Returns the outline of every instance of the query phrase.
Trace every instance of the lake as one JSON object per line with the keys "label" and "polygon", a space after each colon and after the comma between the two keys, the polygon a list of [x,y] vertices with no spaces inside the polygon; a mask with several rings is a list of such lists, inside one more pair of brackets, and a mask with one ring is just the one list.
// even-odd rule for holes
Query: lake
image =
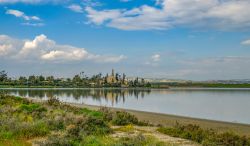
{"label": "lake", "polygon": [[100,105],[104,106],[143,111],[153,112],[183,116],[206,119],[250,124],[250,89],[221,89],[195,88],[189,89],[182,88],[184,89],[0,89],[9,94],[25,97],[31,97],[45,100],[51,97],[58,97],[61,101],[71,103],[82,103],[90,105]]}

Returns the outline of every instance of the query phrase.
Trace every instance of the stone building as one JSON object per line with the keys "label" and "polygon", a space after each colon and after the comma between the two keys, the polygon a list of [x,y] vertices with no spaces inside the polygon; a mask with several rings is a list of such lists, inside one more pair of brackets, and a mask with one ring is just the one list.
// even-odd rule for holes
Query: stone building
{"label": "stone building", "polygon": [[112,73],[109,77],[108,75],[106,79],[107,81],[107,83],[117,83],[118,81],[116,79],[114,69],[112,69]]}

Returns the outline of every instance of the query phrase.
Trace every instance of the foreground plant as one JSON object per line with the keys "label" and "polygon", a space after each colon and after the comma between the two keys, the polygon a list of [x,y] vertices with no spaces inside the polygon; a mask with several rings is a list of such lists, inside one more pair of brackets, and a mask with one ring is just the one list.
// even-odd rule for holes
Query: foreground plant
{"label": "foreground plant", "polygon": [[125,112],[113,112],[108,109],[103,108],[97,111],[81,108],[74,107],[66,104],[61,103],[58,99],[54,98],[49,99],[47,102],[41,103],[36,103],[23,98],[0,94],[0,145],[11,145],[11,140],[15,146],[16,141],[25,141],[24,145],[28,145],[28,141],[32,141],[39,145],[57,146],[63,145],[61,146],[96,145],[94,146],[101,145],[127,145],[126,142],[130,141],[130,143],[137,142],[130,137],[129,140],[119,139],[115,139],[109,136],[113,131],[110,126],[113,121],[118,121],[125,120],[124,118],[128,118],[123,124],[129,123],[138,124],[139,120],[135,117]]}
{"label": "foreground plant", "polygon": [[197,125],[191,125],[193,124],[185,125],[180,125],[178,122],[175,127],[171,128],[162,127],[158,128],[158,131],[165,134],[175,137],[178,137],[194,141],[199,143],[205,146],[250,146],[250,138],[248,138],[245,136],[240,136],[236,134],[228,132],[222,133],[218,133],[212,129],[206,130],[203,129]]}

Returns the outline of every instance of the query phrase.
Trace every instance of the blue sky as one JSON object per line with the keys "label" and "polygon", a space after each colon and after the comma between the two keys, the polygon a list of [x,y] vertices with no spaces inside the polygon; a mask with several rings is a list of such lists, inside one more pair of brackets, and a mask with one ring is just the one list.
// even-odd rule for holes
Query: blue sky
{"label": "blue sky", "polygon": [[109,72],[113,68],[120,72],[124,72],[130,76],[152,77],[160,78],[202,80],[221,79],[245,79],[249,78],[250,70],[249,66],[250,64],[250,1],[246,0],[229,0],[225,1],[217,0],[108,0],[69,0],[65,1],[55,0],[0,0],[0,70],[7,70],[11,76],[38,74],[61,76],[71,76],[84,70],[88,74],[92,74],[100,72],[104,73]]}

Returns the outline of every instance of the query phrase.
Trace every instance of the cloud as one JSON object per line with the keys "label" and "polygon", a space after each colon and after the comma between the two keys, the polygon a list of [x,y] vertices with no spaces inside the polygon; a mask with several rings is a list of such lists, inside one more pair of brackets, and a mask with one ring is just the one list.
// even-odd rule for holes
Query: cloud
{"label": "cloud", "polygon": [[40,21],[41,19],[39,17],[35,16],[28,16],[23,12],[18,10],[8,9],[6,12],[6,14],[9,14],[19,18],[21,18],[27,21],[33,20],[36,21]]}
{"label": "cloud", "polygon": [[8,44],[2,44],[4,45],[0,45],[0,56],[8,55],[9,50],[13,47],[12,46]]}
{"label": "cloud", "polygon": [[161,58],[160,54],[153,54],[150,58],[150,59],[145,62],[145,66],[146,65],[154,67],[158,67],[159,66],[160,56]]}
{"label": "cloud", "polygon": [[89,7],[86,9],[88,18],[91,23],[98,25],[102,24],[106,26],[124,30],[156,30],[169,29],[178,26],[182,27],[201,28],[206,28],[220,30],[243,29],[249,29],[250,25],[250,19],[249,15],[250,11],[250,1],[244,0],[230,0],[226,1],[222,0],[157,0],[155,6],[144,5],[131,9],[114,9],[96,10]]}
{"label": "cloud", "polygon": [[117,55],[102,55],[90,53],[85,49],[84,48],[80,48],[68,45],[61,45],[56,43],[55,41],[48,39],[46,35],[41,34],[41,35],[36,36],[33,40],[17,40],[5,35],[0,35],[0,54],[1,58],[8,59],[13,59],[21,61],[43,61],[52,63],[54,62],[59,63],[71,61],[90,61],[102,63],[117,63],[127,58],[123,55],[115,56]]}
{"label": "cloud", "polygon": [[21,23],[21,25],[27,26],[40,27],[46,25],[43,23],[33,23],[28,22],[24,23]]}
{"label": "cloud", "polygon": [[86,6],[95,7],[100,6],[103,4],[101,3],[97,0],[82,0],[82,5]]}
{"label": "cloud", "polygon": [[83,13],[83,9],[80,5],[74,4],[70,4],[72,5],[68,6],[69,9],[75,12],[79,13]]}
{"label": "cloud", "polygon": [[100,25],[102,24],[107,20],[119,18],[121,15],[121,14],[120,10],[109,10],[97,11],[90,7],[86,7],[86,9],[85,9],[88,14],[87,16],[90,22],[94,23],[95,24]]}
{"label": "cloud", "polygon": [[129,2],[133,0],[131,0],[120,0],[120,2]]}
{"label": "cloud", "polygon": [[[0,0],[0,4],[11,4],[20,3],[31,4],[46,3],[50,2],[54,3],[58,3],[63,1],[61,0]],[[67,1],[69,0],[65,0]]]}
{"label": "cloud", "polygon": [[152,61],[156,62],[160,61],[160,55],[159,54],[155,54],[151,56]]}
{"label": "cloud", "polygon": [[240,43],[243,45],[250,45],[250,39],[246,40],[245,40]]}
{"label": "cloud", "polygon": [[95,62],[102,63],[109,63],[111,62],[116,63],[121,61],[122,60],[126,59],[127,57],[123,55],[116,56],[108,55],[90,55],[89,58],[90,59],[94,60]]}
{"label": "cloud", "polygon": [[88,52],[83,49],[74,49],[76,50],[71,50],[63,51],[59,50],[51,51],[47,53],[42,55],[41,58],[45,60],[80,60],[86,58],[88,56]]}
{"label": "cloud", "polygon": [[17,40],[10,37],[6,35],[0,35],[0,54],[1,58],[7,58],[7,56],[11,56],[12,53],[16,52],[16,48],[18,48],[22,47],[22,41]]}

